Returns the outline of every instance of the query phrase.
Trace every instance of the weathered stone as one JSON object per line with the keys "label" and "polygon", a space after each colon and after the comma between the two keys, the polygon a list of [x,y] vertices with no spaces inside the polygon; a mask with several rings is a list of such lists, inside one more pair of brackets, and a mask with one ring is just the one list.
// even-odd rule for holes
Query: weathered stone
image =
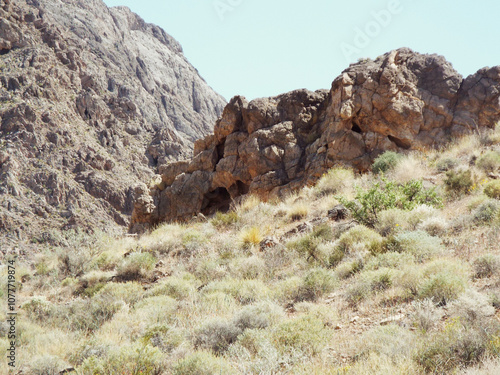
{"label": "weathered stone", "polygon": [[[205,208],[220,200],[231,201],[246,193],[258,194],[262,199],[281,197],[307,185],[313,184],[330,168],[337,164],[351,166],[360,171],[368,171],[375,157],[387,150],[399,151],[416,150],[443,145],[452,137],[469,132],[476,127],[492,127],[500,118],[500,67],[482,70],[464,80],[442,56],[424,55],[403,48],[388,53],[375,60],[353,64],[334,80],[330,91],[321,90],[316,92],[299,90],[268,99],[263,98],[248,102],[242,97],[233,98],[216,124],[213,136],[197,143],[195,149],[195,157],[190,163],[186,173],[201,171],[209,173],[211,184],[200,191],[200,181],[191,180],[198,188],[196,208],[203,200]],[[177,208],[169,206],[169,210],[158,209],[158,221],[179,220]],[[343,210],[330,213],[334,220],[345,218]],[[186,220],[198,211],[184,210]],[[217,198],[206,198],[216,193],[221,195]],[[189,192],[196,187],[185,186]],[[172,181],[172,175],[163,179]],[[177,201],[184,202],[182,195]]]}

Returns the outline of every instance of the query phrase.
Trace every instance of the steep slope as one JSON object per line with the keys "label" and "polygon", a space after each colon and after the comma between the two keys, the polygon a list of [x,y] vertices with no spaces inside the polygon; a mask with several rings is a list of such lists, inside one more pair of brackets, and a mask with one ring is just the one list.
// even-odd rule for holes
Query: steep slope
{"label": "steep slope", "polygon": [[126,224],[132,211],[133,196],[130,186],[136,181],[145,181],[152,175],[157,164],[184,158],[191,154],[194,140],[209,134],[225,103],[224,99],[213,91],[184,57],[181,46],[161,29],[144,21],[125,7],[109,8],[100,0],[73,1],[65,0],[0,0],[0,228],[4,239],[12,245],[19,244],[22,240],[41,241],[51,240],[50,228],[100,228]]}
{"label": "steep slope", "polygon": [[385,54],[374,61],[368,60],[352,65],[333,81],[331,90],[312,92],[300,90],[276,97],[249,102],[243,97],[234,97],[224,110],[222,117],[217,123],[213,134],[196,143],[193,159],[160,166],[161,179],[151,191],[143,185],[136,188],[136,200],[131,229],[137,231],[160,222],[187,219],[200,212],[209,214],[219,209],[228,208],[231,202],[248,193],[253,193],[264,199],[275,196],[284,196],[304,186],[313,184],[334,165],[349,165],[360,171],[368,170],[375,157],[387,150],[399,151],[417,150],[444,145],[453,138],[481,128],[492,128],[500,118],[500,67],[486,68],[465,79],[442,56],[418,54],[405,47]]}

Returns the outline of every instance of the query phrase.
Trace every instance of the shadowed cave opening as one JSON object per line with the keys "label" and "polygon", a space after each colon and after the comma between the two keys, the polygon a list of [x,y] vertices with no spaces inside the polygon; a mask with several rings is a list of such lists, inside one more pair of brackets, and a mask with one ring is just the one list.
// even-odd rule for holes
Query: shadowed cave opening
{"label": "shadowed cave opening", "polygon": [[352,131],[357,133],[362,134],[362,130],[357,122],[353,122],[352,128],[351,129]]}
{"label": "shadowed cave opening", "polygon": [[10,49],[0,49],[0,55],[5,55],[11,51]]}
{"label": "shadowed cave opening", "polygon": [[206,194],[205,194],[202,206],[201,213],[206,216],[213,215],[218,211],[225,212],[229,211],[231,204],[232,200],[230,195],[227,189],[220,187]]}
{"label": "shadowed cave opening", "polygon": [[411,142],[408,140],[400,139],[390,135],[388,135],[388,139],[394,143],[399,147],[405,149],[410,149],[411,147]]}

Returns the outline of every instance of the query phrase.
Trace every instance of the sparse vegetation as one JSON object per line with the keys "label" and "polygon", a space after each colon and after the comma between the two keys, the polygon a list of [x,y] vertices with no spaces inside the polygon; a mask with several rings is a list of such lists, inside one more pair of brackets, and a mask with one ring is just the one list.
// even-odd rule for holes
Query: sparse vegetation
{"label": "sparse vegetation", "polygon": [[[262,202],[253,196],[238,204],[232,211],[189,223],[160,225],[153,231],[137,238],[95,239],[86,243],[84,233],[61,236],[56,233],[38,236],[39,254],[18,266],[20,292],[19,355],[27,373],[58,373],[73,366],[80,374],[292,374],[411,374],[496,373],[500,356],[500,326],[498,322],[500,262],[499,236],[500,210],[497,181],[486,176],[490,150],[478,150],[479,140],[463,140],[440,153],[380,156],[377,169],[384,175],[356,175],[349,169],[337,168],[324,175],[315,187],[307,188],[281,202]],[[350,210],[350,217],[338,222],[326,219],[327,211],[340,202]],[[418,166],[418,180],[407,179],[409,164]],[[0,323],[0,347],[6,347],[5,326]],[[475,166],[469,162],[471,149],[479,156]]]}

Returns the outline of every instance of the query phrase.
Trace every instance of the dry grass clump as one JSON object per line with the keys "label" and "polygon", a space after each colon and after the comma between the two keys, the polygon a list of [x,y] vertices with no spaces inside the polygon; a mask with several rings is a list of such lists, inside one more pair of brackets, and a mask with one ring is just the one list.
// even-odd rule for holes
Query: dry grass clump
{"label": "dry grass clump", "polygon": [[354,174],[352,170],[343,168],[333,168],[326,173],[318,182],[314,188],[314,194],[319,197],[327,195],[331,195],[336,194],[345,193],[352,189],[354,180]]}
{"label": "dry grass clump", "polygon": [[396,164],[388,174],[389,178],[400,183],[406,183],[412,180],[419,180],[424,178],[430,175],[430,170],[426,162],[426,157],[421,154],[411,154],[402,157]]}
{"label": "dry grass clump", "polygon": [[263,236],[261,230],[258,226],[254,226],[249,228],[245,228],[241,233],[241,241],[243,248],[249,248],[258,246],[263,239]]}

